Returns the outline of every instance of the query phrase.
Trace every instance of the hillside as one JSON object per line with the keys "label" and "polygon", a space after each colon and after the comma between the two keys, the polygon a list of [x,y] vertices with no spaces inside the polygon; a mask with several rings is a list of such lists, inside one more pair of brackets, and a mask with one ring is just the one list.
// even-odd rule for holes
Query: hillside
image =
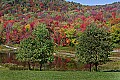
{"label": "hillside", "polygon": [[[94,23],[100,27],[101,26],[105,26],[108,31],[110,31],[113,25],[114,26],[119,25],[120,21],[120,2],[116,2],[112,4],[101,5],[91,6],[81,5],[83,4],[72,2],[67,2],[64,0],[1,0],[0,6],[0,28],[1,42],[4,44],[8,43],[11,44],[17,44],[23,39],[29,37],[32,31],[37,25],[41,23],[45,23],[47,27],[51,33],[51,37],[53,38],[56,45],[68,46],[69,45],[75,45],[76,43],[76,37],[78,37],[86,28],[89,24]],[[28,29],[28,31],[25,30]]]}

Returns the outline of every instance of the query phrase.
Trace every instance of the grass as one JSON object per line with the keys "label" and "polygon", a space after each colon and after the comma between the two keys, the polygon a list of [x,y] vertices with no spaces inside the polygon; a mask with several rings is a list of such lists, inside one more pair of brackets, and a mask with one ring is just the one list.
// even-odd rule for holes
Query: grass
{"label": "grass", "polygon": [[9,69],[2,66],[1,65],[0,63],[0,71],[3,70],[9,70]]}
{"label": "grass", "polygon": [[54,51],[62,52],[75,53],[75,48],[73,47],[69,47],[71,46],[67,47],[58,46],[54,48],[56,50]]}
{"label": "grass", "polygon": [[120,72],[120,61],[112,61],[108,62],[105,64],[99,66],[100,70],[106,71],[115,70],[119,70]]}
{"label": "grass", "polygon": [[4,70],[0,71],[0,80],[120,80],[120,73],[118,72],[88,72],[72,71],[63,71],[65,72],[61,71],[40,71],[42,72],[38,71],[13,71],[7,70]]}
{"label": "grass", "polygon": [[114,53],[116,52],[112,53],[111,52],[110,62],[109,60],[106,64],[100,65],[100,70],[105,70],[103,71],[107,70],[105,71],[114,70],[119,70],[120,72],[120,53]]}
{"label": "grass", "polygon": [[120,53],[114,52],[112,54],[111,52],[111,57],[120,57]]}

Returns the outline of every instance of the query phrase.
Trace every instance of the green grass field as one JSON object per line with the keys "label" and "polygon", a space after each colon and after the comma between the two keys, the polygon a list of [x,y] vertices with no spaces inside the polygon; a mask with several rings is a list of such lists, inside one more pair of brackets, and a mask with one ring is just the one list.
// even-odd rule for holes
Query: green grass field
{"label": "green grass field", "polygon": [[15,71],[5,70],[1,70],[0,73],[0,80],[120,80],[120,72],[89,72],[73,71]]}

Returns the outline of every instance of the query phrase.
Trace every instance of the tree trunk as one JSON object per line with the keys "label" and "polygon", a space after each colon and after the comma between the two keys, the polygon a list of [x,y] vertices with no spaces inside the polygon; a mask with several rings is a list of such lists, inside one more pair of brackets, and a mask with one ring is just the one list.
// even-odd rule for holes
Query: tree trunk
{"label": "tree trunk", "polygon": [[92,68],[91,70],[91,62],[90,64],[90,67],[89,68],[91,73]]}
{"label": "tree trunk", "polygon": [[40,71],[42,71],[42,64],[40,64]]}
{"label": "tree trunk", "polygon": [[28,67],[30,71],[31,69],[30,62],[28,62]]}
{"label": "tree trunk", "polygon": [[[97,69],[98,63],[97,58],[98,58],[96,54],[96,58],[95,67],[95,71],[99,71]],[[97,53],[97,52],[96,51],[96,53]]]}
{"label": "tree trunk", "polygon": [[95,66],[95,71],[98,71],[97,66],[98,68],[98,63],[96,61]]}

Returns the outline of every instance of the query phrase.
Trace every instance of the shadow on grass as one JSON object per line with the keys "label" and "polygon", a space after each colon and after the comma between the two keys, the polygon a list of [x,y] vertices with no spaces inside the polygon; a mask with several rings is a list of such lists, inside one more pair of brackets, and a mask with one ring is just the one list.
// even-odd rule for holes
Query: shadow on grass
{"label": "shadow on grass", "polygon": [[108,70],[106,71],[102,71],[105,72],[120,72],[120,70]]}

